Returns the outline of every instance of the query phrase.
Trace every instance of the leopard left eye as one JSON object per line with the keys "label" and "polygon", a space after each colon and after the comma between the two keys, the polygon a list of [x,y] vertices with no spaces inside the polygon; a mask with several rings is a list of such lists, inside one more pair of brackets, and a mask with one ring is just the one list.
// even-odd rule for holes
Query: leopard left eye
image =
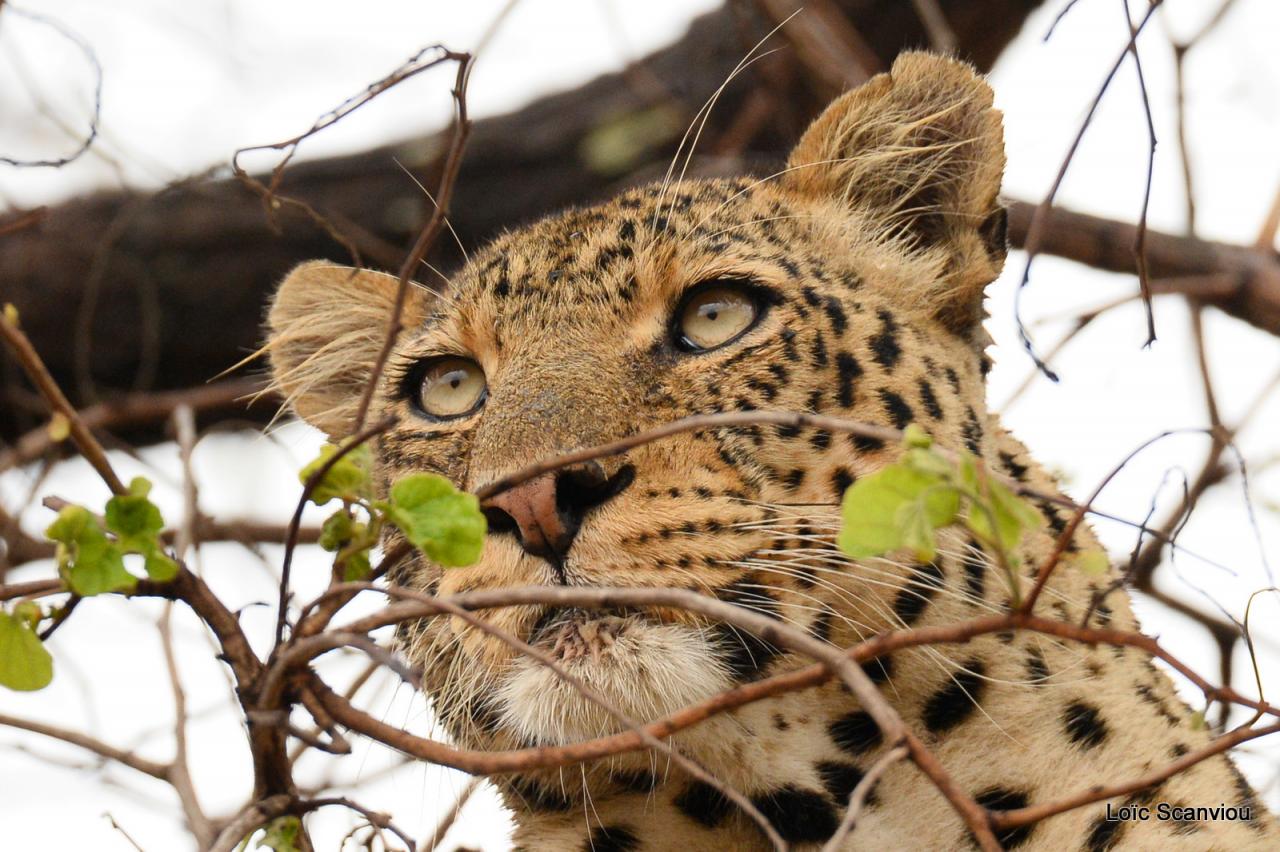
{"label": "leopard left eye", "polygon": [[699,352],[712,350],[736,340],[754,326],[761,313],[760,299],[750,288],[740,283],[710,283],[697,287],[686,297],[676,311],[674,332],[679,346],[687,351]]}

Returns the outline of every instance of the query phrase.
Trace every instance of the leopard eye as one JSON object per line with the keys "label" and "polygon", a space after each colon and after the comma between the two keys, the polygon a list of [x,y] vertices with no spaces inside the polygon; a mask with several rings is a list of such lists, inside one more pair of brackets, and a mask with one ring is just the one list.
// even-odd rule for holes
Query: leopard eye
{"label": "leopard eye", "polygon": [[722,346],[736,339],[753,326],[760,312],[759,300],[752,291],[741,285],[727,284],[713,284],[698,288],[686,299],[676,314],[676,331],[682,348],[693,351],[705,351]]}
{"label": "leopard eye", "polygon": [[473,412],[483,403],[487,388],[484,374],[479,365],[469,359],[453,356],[446,356],[429,361],[425,366],[418,394],[418,402],[423,412],[430,416],[442,419],[456,418]]}

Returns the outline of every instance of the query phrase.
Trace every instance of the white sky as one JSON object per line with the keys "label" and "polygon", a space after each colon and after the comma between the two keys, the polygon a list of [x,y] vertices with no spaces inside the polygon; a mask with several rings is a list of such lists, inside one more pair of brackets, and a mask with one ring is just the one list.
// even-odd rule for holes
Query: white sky
{"label": "white sky", "polygon": [[[50,0],[18,7],[56,17],[91,42],[105,70],[101,150],[115,163],[90,155],[62,171],[0,169],[0,205],[32,206],[107,186],[154,186],[226,162],[235,148],[294,135],[325,111],[429,43],[471,49],[505,3],[477,0],[465,4],[299,0],[166,3],[161,0]],[[1006,416],[1006,423],[1047,463],[1066,472],[1079,497],[1135,445],[1166,428],[1206,425],[1184,306],[1170,299],[1156,303],[1158,343],[1144,351],[1142,310],[1133,304],[1104,315],[1055,362],[1062,383],[1039,380]],[[1219,29],[1188,58],[1188,107],[1200,233],[1215,238],[1250,243],[1280,184],[1280,56],[1275,49],[1280,7],[1265,0],[1241,0]],[[59,673],[50,689],[30,696],[0,692],[0,710],[86,729],[157,759],[167,758],[171,704],[152,624],[158,605],[94,599],[51,642]],[[469,104],[477,117],[501,112],[611,69],[677,36],[689,19],[714,1],[522,0],[506,20],[474,71]],[[1116,2],[1081,0],[1047,45],[1039,40],[1062,1],[1047,3],[992,73],[1008,145],[1007,196],[1035,200],[1046,191],[1090,100],[1127,34]],[[9,848],[130,849],[102,815],[108,811],[149,851],[189,848],[168,789],[121,770],[69,770],[4,747],[0,751],[0,819]],[[44,26],[0,12],[0,153],[34,158],[69,151],[74,143],[49,117],[81,129],[91,100],[92,76],[82,56]],[[318,441],[309,428],[289,425],[269,439],[218,435],[202,440],[195,457],[203,508],[216,516],[284,519],[297,496],[296,470]],[[1101,107],[1058,199],[1069,207],[1129,220],[1137,216],[1145,173],[1145,126],[1132,68],[1126,66]],[[184,676],[196,722],[192,744],[196,781],[209,811],[220,813],[244,801],[248,759],[226,700],[225,678],[192,618],[177,610]],[[1213,491],[1183,534],[1182,544],[1226,569],[1183,555],[1184,576],[1238,615],[1251,592],[1268,584],[1238,483]],[[395,90],[308,144],[303,157],[345,152],[439,127],[448,116],[448,69]],[[1220,405],[1230,424],[1280,367],[1277,340],[1212,312],[1205,322]],[[1173,112],[1172,62],[1160,19],[1140,41],[1159,141],[1150,223],[1177,232],[1185,220]],[[1023,301],[1027,319],[1054,317],[1133,293],[1134,281],[1041,257]],[[367,787],[360,797],[420,838],[464,781],[462,776],[415,764]],[[1194,473],[1208,441],[1195,437],[1169,439],[1136,459],[1105,493],[1099,507],[1139,521],[1168,469]],[[1012,291],[1025,259],[1016,252],[991,293],[989,326],[997,342],[990,398],[999,407],[1030,369],[1013,330]],[[201,561],[215,589],[241,605],[272,600],[278,551],[264,547],[265,565],[233,545],[209,545]],[[1239,442],[1256,469],[1251,481],[1264,545],[1274,554],[1280,523],[1263,504],[1280,502],[1280,475],[1257,467],[1280,452],[1275,430],[1280,401],[1271,400]],[[488,792],[473,800],[445,845],[505,849],[507,822]],[[1148,627],[1201,672],[1214,674],[1203,632],[1181,619],[1141,606]],[[145,450],[146,466],[118,457],[121,474],[147,473],[170,518],[178,516],[178,466],[172,445]],[[423,700],[385,682],[370,704],[387,720],[426,734],[431,727]],[[1254,605],[1264,682],[1280,687],[1275,601],[1264,596]],[[78,461],[61,466],[40,490],[93,502],[108,496]],[[1168,0],[1170,30],[1191,33],[1213,3]],[[357,745],[361,758],[342,761],[346,778],[374,776],[389,761],[385,751]],[[84,766],[77,751],[0,731],[0,741]],[[351,826],[348,815],[326,810],[312,822],[323,849]],[[321,587],[324,561],[304,552],[295,573],[303,594]],[[1272,788],[1275,746],[1244,764],[1254,781]],[[1133,546],[1132,530],[1104,523],[1098,529],[1114,556]],[[243,619],[256,641],[272,629],[269,607],[249,607]],[[27,493],[24,474],[0,476],[0,498],[12,506]],[[1042,351],[1066,328],[1060,320],[1033,328]],[[1252,675],[1242,658],[1237,686],[1248,688]],[[1172,505],[1179,487],[1172,478],[1160,505]],[[32,531],[47,524],[47,512],[31,512]],[[1185,585],[1170,583],[1170,590],[1203,604]],[[359,662],[338,660],[332,670],[358,671]],[[36,565],[13,579],[37,577]]]}

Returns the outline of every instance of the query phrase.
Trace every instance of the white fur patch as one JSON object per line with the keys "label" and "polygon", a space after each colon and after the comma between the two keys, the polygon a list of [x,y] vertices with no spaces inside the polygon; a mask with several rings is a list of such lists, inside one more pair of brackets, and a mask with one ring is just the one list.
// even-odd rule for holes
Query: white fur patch
{"label": "white fur patch", "polygon": [[[628,620],[627,627],[614,638],[612,645],[605,654],[579,656],[563,663],[564,668],[629,716],[645,723],[732,687],[732,680],[701,632],[691,627]],[[526,741],[547,745],[562,745],[624,730],[621,723],[547,668],[523,656],[515,662],[497,690],[504,723]]]}

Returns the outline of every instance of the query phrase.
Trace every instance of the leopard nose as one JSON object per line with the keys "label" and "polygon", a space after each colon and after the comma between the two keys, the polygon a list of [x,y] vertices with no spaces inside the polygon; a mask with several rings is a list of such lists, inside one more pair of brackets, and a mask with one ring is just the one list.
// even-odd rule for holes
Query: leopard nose
{"label": "leopard nose", "polygon": [[634,480],[634,468],[628,464],[609,477],[599,462],[591,461],[538,476],[485,500],[480,507],[488,519],[490,533],[514,533],[527,553],[545,559],[557,565],[561,564],[588,513],[620,494]]}

